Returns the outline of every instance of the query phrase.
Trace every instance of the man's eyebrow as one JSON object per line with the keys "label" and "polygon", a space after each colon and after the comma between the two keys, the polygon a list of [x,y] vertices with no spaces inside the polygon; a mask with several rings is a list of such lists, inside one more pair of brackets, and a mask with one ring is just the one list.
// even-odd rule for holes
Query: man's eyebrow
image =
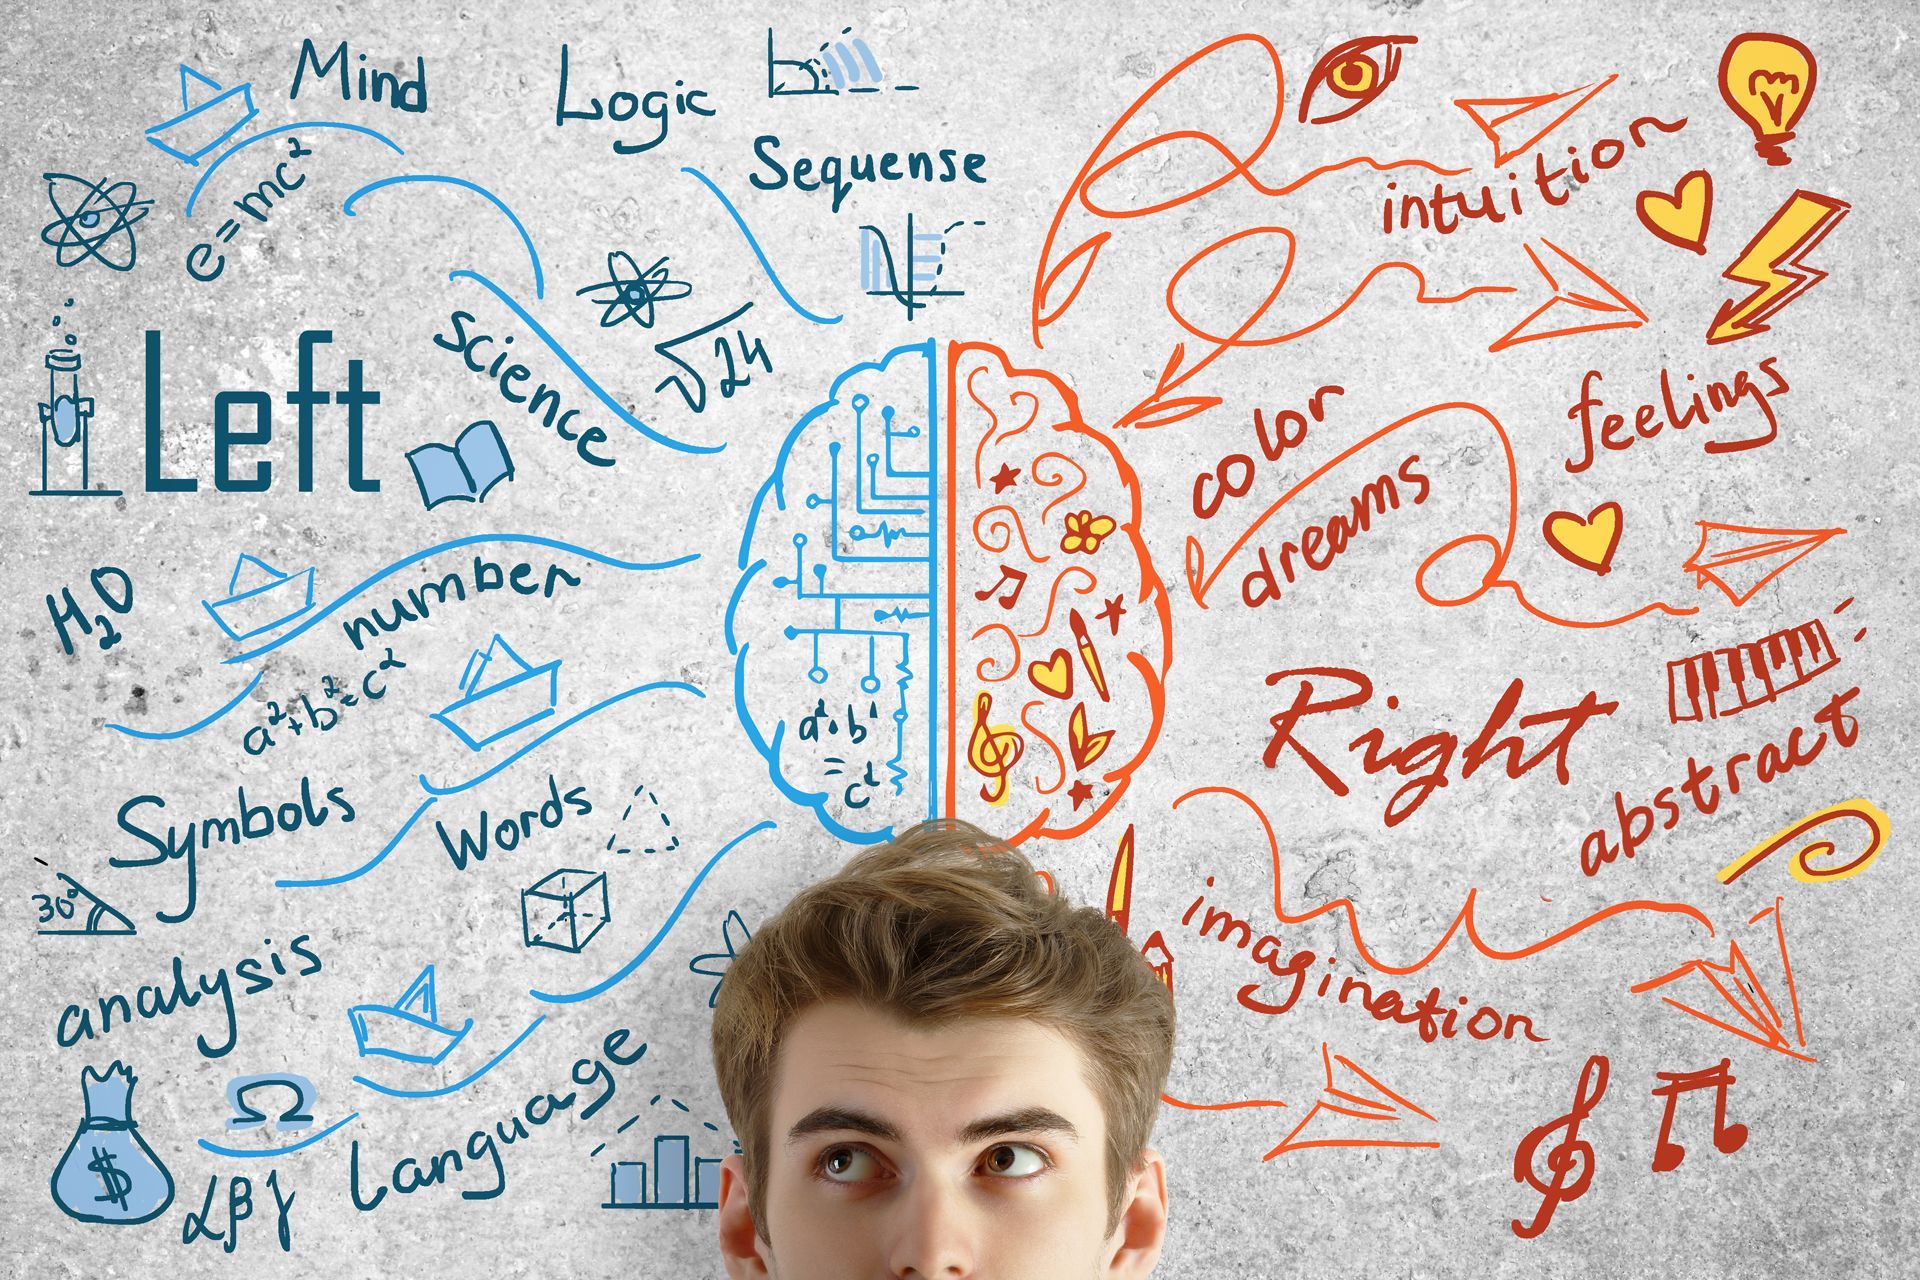
{"label": "man's eyebrow", "polygon": [[[1058,1112],[1039,1106],[1031,1106],[975,1120],[959,1132],[958,1141],[963,1144],[1015,1133],[1049,1132],[1077,1143],[1079,1136],[1076,1127]],[[902,1140],[898,1129],[884,1119],[858,1109],[838,1107],[821,1107],[809,1113],[793,1125],[786,1137],[790,1147],[808,1135],[824,1132],[854,1131],[895,1143]]]}

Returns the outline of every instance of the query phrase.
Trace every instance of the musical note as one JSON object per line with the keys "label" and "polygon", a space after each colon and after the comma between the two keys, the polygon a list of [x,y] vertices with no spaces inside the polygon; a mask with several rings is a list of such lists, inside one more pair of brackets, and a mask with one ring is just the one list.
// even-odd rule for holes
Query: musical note
{"label": "musical note", "polygon": [[981,798],[990,805],[1001,805],[1009,795],[1008,775],[1023,753],[1025,740],[1009,726],[990,726],[987,720],[992,704],[992,694],[982,691],[977,695],[974,706],[974,722],[968,746],[969,765],[987,781],[980,789]]}
{"label": "musical note", "polygon": [[1001,577],[988,587],[974,592],[974,599],[983,602],[1000,590],[1002,583],[1009,584],[1008,593],[1000,596],[996,601],[1003,609],[1010,610],[1015,607],[1027,581],[1029,575],[1024,571],[1004,565],[1000,565]]}
{"label": "musical note", "polygon": [[114,1155],[101,1147],[93,1147],[92,1152],[93,1158],[86,1167],[100,1178],[104,1193],[94,1197],[96,1202],[111,1202],[124,1212],[128,1207],[128,1199],[133,1187],[133,1179],[127,1174],[114,1166]]}
{"label": "musical note", "polygon": [[1090,677],[1102,701],[1110,701],[1102,666],[1083,618],[1078,609],[1069,609],[1069,625],[1075,637],[1080,655]]}
{"label": "musical note", "polygon": [[[1594,1155],[1592,1145],[1579,1137],[1579,1126],[1592,1112],[1606,1092],[1610,1063],[1605,1056],[1595,1054],[1585,1062],[1577,1087],[1573,1107],[1566,1115],[1532,1130],[1516,1149],[1513,1174],[1515,1182],[1523,1182],[1544,1197],[1532,1223],[1523,1225],[1517,1218],[1510,1223],[1516,1236],[1529,1240],[1543,1234],[1559,1204],[1580,1198],[1589,1189],[1594,1171]],[[1534,1155],[1542,1143],[1563,1127],[1566,1135],[1546,1153],[1547,1180],[1534,1174]]]}
{"label": "musical note", "polygon": [[1654,1097],[1665,1098],[1665,1108],[1651,1168],[1659,1174],[1679,1168],[1685,1156],[1685,1147],[1669,1139],[1679,1095],[1696,1090],[1711,1087],[1716,1089],[1713,1144],[1722,1154],[1733,1154],[1745,1145],[1750,1132],[1744,1124],[1726,1124],[1726,1106],[1729,1087],[1737,1079],[1730,1072],[1730,1059],[1724,1057],[1717,1065],[1705,1069],[1677,1072],[1656,1072],[1657,1078],[1664,1082],[1651,1091]]}

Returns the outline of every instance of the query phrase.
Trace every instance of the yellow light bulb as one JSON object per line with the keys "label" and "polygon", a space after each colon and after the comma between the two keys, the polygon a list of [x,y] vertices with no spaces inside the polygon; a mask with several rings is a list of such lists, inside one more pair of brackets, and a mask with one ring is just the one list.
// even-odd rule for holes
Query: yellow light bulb
{"label": "yellow light bulb", "polygon": [[1719,69],[1720,92],[1727,105],[1748,124],[1756,136],[1755,151],[1771,165],[1785,165],[1791,161],[1779,145],[1795,137],[1794,128],[1805,109],[1816,83],[1817,67],[1814,55],[1804,44],[1789,37],[1768,33],[1745,33],[1734,38],[1725,49]]}

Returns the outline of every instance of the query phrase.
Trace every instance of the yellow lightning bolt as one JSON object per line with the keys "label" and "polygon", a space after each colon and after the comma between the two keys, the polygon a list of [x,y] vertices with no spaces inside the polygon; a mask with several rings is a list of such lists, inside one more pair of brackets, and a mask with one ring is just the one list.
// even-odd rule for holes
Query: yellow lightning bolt
{"label": "yellow lightning bolt", "polygon": [[1786,201],[1723,275],[1724,279],[1757,287],[1745,299],[1729,299],[1720,306],[1707,335],[1708,344],[1724,343],[1766,332],[1769,326],[1764,322],[1826,276],[1824,272],[1803,263],[1800,259],[1826,236],[1850,210],[1848,202],[1799,189]]}

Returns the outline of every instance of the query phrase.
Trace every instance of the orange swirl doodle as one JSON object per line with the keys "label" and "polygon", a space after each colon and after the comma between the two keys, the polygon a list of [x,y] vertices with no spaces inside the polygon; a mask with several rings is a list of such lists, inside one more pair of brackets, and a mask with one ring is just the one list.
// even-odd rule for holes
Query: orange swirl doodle
{"label": "orange swirl doodle", "polygon": [[1024,395],[1031,403],[1029,414],[1021,425],[1009,431],[1003,436],[999,435],[999,419],[990,406],[975,393],[972,380],[985,370],[986,366],[979,366],[970,372],[965,383],[969,399],[985,413],[989,420],[988,430],[982,434],[975,448],[974,461],[974,481],[976,486],[982,485],[981,458],[986,448],[997,440],[1006,440],[1023,433],[1031,427],[1039,415],[1039,397],[1026,393],[1017,393],[1010,397],[1010,401],[1017,401]]}
{"label": "orange swirl doodle", "polygon": [[[1003,553],[1011,548],[1013,536],[1018,535],[1022,547],[1030,559],[1037,563],[1046,563],[1051,557],[1042,553],[1035,552],[1028,540],[1024,526],[1017,511],[1003,504],[988,508],[977,515],[973,522],[973,532],[976,542],[985,549]],[[983,523],[986,530],[999,536],[999,542],[990,542],[982,531]]]}
{"label": "orange swirl doodle", "polygon": [[1789,873],[1802,883],[1817,884],[1846,879],[1864,871],[1878,856],[1890,837],[1890,820],[1887,814],[1865,799],[1854,799],[1820,809],[1759,843],[1715,873],[1721,884],[1730,884],[1772,854],[1798,842],[1823,825],[1855,819],[1867,825],[1868,839],[1866,848],[1846,861],[1816,865],[1814,860],[1832,858],[1837,851],[1834,842],[1824,838],[1800,844],[1789,861]]}
{"label": "orange swirl doodle", "polygon": [[1098,587],[1098,580],[1090,571],[1079,565],[1072,565],[1063,570],[1054,580],[1049,590],[1046,613],[1043,621],[1032,630],[1018,633],[1022,639],[1033,639],[1052,630],[1058,593],[1071,575],[1078,574],[1086,585],[1073,587],[1074,595],[1086,596]]}
{"label": "orange swirl doodle", "polygon": [[988,623],[976,629],[969,639],[978,642],[983,636],[996,632],[1004,634],[1012,651],[1007,660],[1006,668],[998,674],[991,674],[995,669],[995,654],[984,653],[975,665],[976,677],[985,683],[999,683],[1011,678],[1019,669],[1020,646],[1018,640],[1009,627],[1000,623]]}
{"label": "orange swirl doodle", "polygon": [[1047,504],[1042,513],[1043,521],[1048,518],[1056,507],[1078,494],[1085,488],[1088,478],[1085,469],[1072,459],[1056,451],[1047,451],[1036,456],[1030,469],[1035,484],[1048,488],[1056,488],[1065,483],[1067,478],[1064,472],[1056,470],[1051,478],[1041,472],[1040,463],[1054,461],[1072,467],[1079,477],[1072,487]]}

